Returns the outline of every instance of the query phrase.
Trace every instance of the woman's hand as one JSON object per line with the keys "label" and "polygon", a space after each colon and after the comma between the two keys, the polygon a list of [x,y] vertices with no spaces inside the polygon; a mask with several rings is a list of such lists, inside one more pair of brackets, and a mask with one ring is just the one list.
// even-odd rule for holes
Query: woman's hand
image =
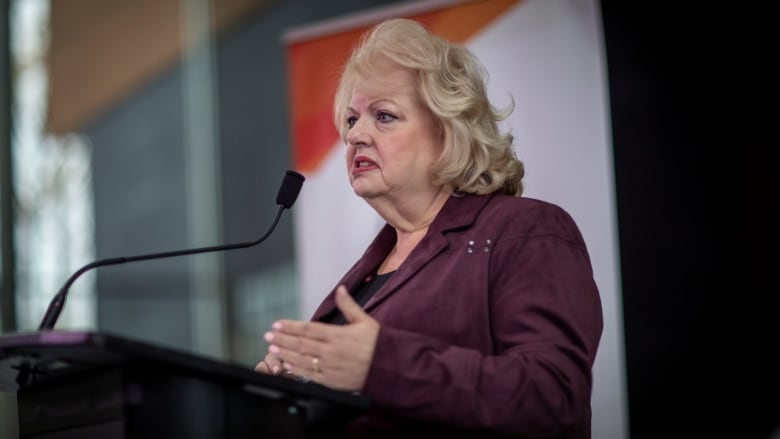
{"label": "woman's hand", "polygon": [[256,365],[255,370],[257,372],[261,372],[261,373],[277,375],[283,371],[282,364],[281,360],[274,354],[268,353],[263,361],[262,361]]}
{"label": "woman's hand", "polygon": [[274,323],[271,330],[265,334],[265,340],[269,342],[269,353],[264,361],[257,366],[256,370],[270,370],[273,374],[275,365],[283,370],[298,376],[336,389],[348,391],[360,391],[364,385],[370,366],[380,326],[378,322],[367,314],[363,310],[351,297],[344,286],[339,286],[335,297],[337,306],[348,322],[344,325],[336,325],[306,321],[281,320]]}

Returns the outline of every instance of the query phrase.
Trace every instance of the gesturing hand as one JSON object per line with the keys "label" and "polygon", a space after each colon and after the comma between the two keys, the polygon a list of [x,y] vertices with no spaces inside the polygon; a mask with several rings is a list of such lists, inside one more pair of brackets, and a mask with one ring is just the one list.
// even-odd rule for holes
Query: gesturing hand
{"label": "gesturing hand", "polygon": [[365,312],[351,297],[344,286],[338,286],[336,293],[336,304],[348,323],[344,325],[335,325],[309,321],[279,320],[272,325],[272,330],[265,334],[265,340],[269,342],[269,356],[281,361],[281,367],[294,374],[336,389],[351,391],[360,391],[364,385],[371,362],[380,327],[379,323]]}

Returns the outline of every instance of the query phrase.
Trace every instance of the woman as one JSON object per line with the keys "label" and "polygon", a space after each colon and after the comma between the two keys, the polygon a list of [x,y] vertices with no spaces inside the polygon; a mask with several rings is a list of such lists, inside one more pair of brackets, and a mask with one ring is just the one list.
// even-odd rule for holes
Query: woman
{"label": "woman", "polygon": [[510,113],[496,110],[486,96],[482,66],[468,50],[429,33],[419,23],[404,19],[392,19],[378,25],[367,34],[346,64],[334,103],[335,123],[345,142],[348,176],[355,193],[367,201],[387,223],[363,255],[325,299],[309,322],[279,320],[266,335],[270,352],[255,370],[266,373],[289,373],[340,390],[361,392],[373,402],[373,410],[347,425],[347,436],[364,437],[431,435],[583,438],[590,437],[591,372],[602,328],[601,305],[584,242],[572,218],[556,205],[521,197],[523,167],[512,151],[512,135],[501,132],[497,124]]}

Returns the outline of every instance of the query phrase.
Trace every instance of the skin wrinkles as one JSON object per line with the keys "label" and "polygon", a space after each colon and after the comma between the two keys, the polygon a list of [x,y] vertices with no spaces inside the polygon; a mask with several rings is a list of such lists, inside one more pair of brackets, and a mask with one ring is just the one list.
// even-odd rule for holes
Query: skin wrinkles
{"label": "skin wrinkles", "polygon": [[[450,188],[434,185],[431,168],[442,152],[442,136],[436,120],[419,98],[415,86],[415,75],[409,70],[388,62],[383,78],[361,78],[354,86],[345,122],[350,127],[346,136],[347,145],[346,160],[349,179],[355,193],[363,198],[389,223],[402,232],[413,232],[426,229],[451,193]],[[357,168],[356,159],[371,161],[371,167]]]}

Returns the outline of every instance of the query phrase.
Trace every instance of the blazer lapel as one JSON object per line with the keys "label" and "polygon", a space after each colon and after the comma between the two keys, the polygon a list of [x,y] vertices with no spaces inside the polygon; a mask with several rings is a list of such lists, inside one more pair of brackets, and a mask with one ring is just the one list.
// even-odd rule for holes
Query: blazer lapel
{"label": "blazer lapel", "polygon": [[386,224],[380,231],[366,250],[362,257],[356,263],[343,277],[326,297],[311,317],[312,320],[319,320],[328,315],[336,309],[335,298],[335,291],[338,285],[345,285],[349,291],[354,291],[357,286],[366,280],[367,276],[372,275],[377,266],[382,262],[395,244],[396,237],[394,229]]}
{"label": "blazer lapel", "polygon": [[[431,225],[426,235],[388,281],[365,305],[366,312],[375,308],[384,300],[389,297],[409,279],[422,269],[429,261],[447,248],[450,244],[446,236],[446,231],[470,227],[474,222],[479,212],[493,196],[466,195],[450,197]],[[394,245],[396,238],[394,229],[386,224],[360,259],[344,276],[338,283],[344,285],[351,291],[368,276],[373,274],[376,267],[383,261]],[[335,310],[335,287],[317,309],[311,319],[320,320]]]}
{"label": "blazer lapel", "polygon": [[450,241],[446,236],[446,231],[470,227],[474,222],[478,213],[492,196],[467,196],[451,196],[437,216],[425,236],[387,282],[365,305],[365,310],[369,311],[375,308],[383,301],[390,296],[408,280],[423,268],[426,264],[450,245]]}
{"label": "blazer lapel", "polygon": [[420,241],[412,252],[385,284],[369,300],[364,307],[367,312],[374,308],[404,284],[410,278],[426,265],[425,264],[446,248],[449,243],[441,234],[437,234],[431,235],[430,232]]}

